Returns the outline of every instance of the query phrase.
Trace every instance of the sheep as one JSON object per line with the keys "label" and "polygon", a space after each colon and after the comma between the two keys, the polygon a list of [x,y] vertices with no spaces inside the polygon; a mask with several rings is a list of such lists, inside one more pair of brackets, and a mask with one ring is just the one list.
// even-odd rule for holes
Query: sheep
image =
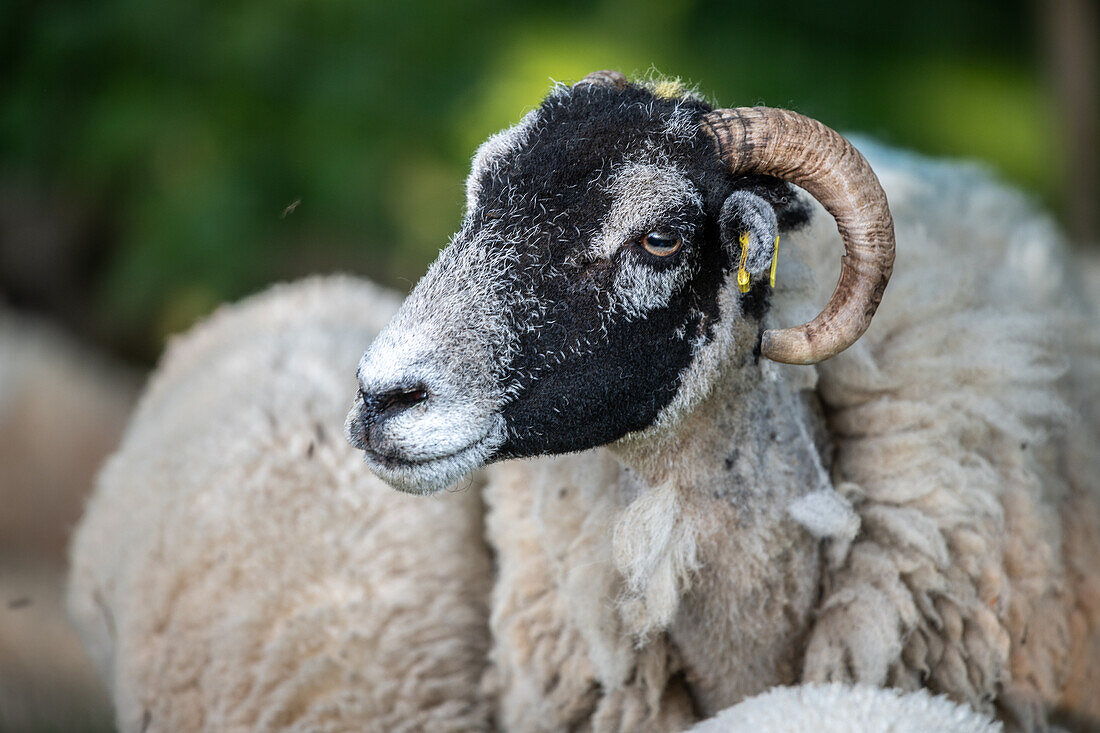
{"label": "sheep", "polygon": [[283,286],[225,309],[170,345],[137,408],[119,449],[103,470],[73,542],[68,610],[112,695],[120,731],[321,731],[478,730],[486,726],[489,706],[478,690],[487,652],[488,557],[481,538],[483,512],[477,491],[447,494],[427,503],[391,492],[367,472],[339,433],[348,387],[362,341],[371,339],[398,306],[395,295],[351,278],[329,276]]}
{"label": "sheep", "polygon": [[[70,527],[79,518],[82,501],[101,462],[116,445],[136,394],[137,381],[128,371],[40,319],[0,308],[0,501],[6,509],[0,515],[0,554],[38,557],[62,565]],[[66,449],[59,454],[55,446],[59,434],[65,434]]]}
{"label": "sheep", "polygon": [[996,733],[1004,728],[984,716],[964,706],[953,703],[941,696],[933,697],[923,689],[903,694],[896,690],[867,686],[854,686],[833,683],[774,688],[766,693],[750,698],[691,728],[690,733],[802,733],[811,730],[821,733],[850,733],[856,720],[862,733]]}
{"label": "sheep", "polygon": [[[328,278],[280,288],[222,312],[170,346],[116,454],[103,472],[73,544],[69,610],[112,691],[121,730],[563,730],[681,730],[704,719],[727,722],[738,704],[777,685],[830,682],[931,690],[1020,728],[1041,727],[1051,708],[1082,727],[1094,718],[1098,615],[1095,412],[1097,353],[1054,227],[1019,196],[969,168],[926,161],[860,142],[889,195],[900,243],[899,272],[866,335],[857,341],[889,278],[892,239],[885,202],[858,154],[824,128],[787,113],[752,112],[733,118],[748,137],[736,141],[727,116],[673,84],[634,84],[605,71],[552,91],[543,104],[478,149],[467,184],[468,206],[462,229],[403,303],[364,283]],[[765,171],[731,172],[721,156],[776,152],[768,138],[751,137],[761,117],[821,134],[860,183],[838,196],[799,178],[839,216],[851,241],[841,243],[823,207]],[[835,321],[793,331],[772,328],[811,317],[836,275],[840,244],[849,250]],[[343,446],[330,430],[357,380]],[[822,163],[812,147],[795,156]]]}
{"label": "sheep", "polygon": [[[670,84],[633,85],[617,72],[596,72],[572,87],[559,86],[518,124],[485,142],[473,160],[463,226],[363,356],[346,432],[372,472],[405,493],[431,494],[486,466],[487,536],[497,559],[490,620],[493,645],[485,681],[499,727],[510,730],[675,730],[779,684],[838,681],[938,691],[1021,730],[1042,729],[1051,716],[1075,727],[1100,726],[1100,538],[1096,393],[1100,348],[1056,229],[1024,199],[970,166],[939,163],[860,142],[883,188],[855,148],[808,118],[772,109],[719,110]],[[776,330],[776,324],[805,322],[826,299],[821,283],[835,282],[842,244],[841,279],[825,310],[805,326]],[[892,210],[898,236],[899,274],[872,325],[894,260]]]}

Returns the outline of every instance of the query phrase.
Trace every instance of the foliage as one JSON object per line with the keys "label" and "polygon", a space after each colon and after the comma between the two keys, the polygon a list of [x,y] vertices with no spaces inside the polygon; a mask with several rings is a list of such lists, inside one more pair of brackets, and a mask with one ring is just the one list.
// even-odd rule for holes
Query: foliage
{"label": "foliage", "polygon": [[573,80],[596,68],[668,72],[700,84],[703,93],[727,105],[764,103],[795,108],[841,129],[857,129],[931,153],[982,157],[1012,178],[1050,196],[1057,177],[1049,162],[1050,124],[1032,47],[1028,4],[1022,2],[931,0],[922,3],[824,2],[721,3],[690,0],[568,0],[551,5],[499,0],[381,2],[377,0],[64,1],[8,0],[0,9],[0,177],[91,211],[105,244],[87,307],[111,338],[137,340],[139,355],[155,354],[163,337],[221,301],[308,271],[340,269],[360,272],[398,286],[419,274],[461,219],[463,177],[475,144],[537,103],[552,79]]}

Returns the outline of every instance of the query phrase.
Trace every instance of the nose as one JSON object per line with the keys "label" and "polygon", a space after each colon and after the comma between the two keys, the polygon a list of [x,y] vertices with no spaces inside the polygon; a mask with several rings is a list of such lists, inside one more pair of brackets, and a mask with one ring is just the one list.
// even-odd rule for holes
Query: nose
{"label": "nose", "polygon": [[353,446],[364,451],[370,445],[376,450],[382,449],[381,432],[382,426],[391,419],[413,407],[426,401],[431,394],[423,384],[414,384],[391,387],[387,389],[367,391],[361,387],[359,393],[362,403],[357,413],[353,413],[346,426],[346,436]]}

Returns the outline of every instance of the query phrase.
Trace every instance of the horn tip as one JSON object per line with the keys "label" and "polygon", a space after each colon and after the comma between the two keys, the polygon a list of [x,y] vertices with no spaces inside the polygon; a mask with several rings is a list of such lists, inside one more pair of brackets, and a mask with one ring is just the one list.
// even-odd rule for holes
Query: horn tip
{"label": "horn tip", "polygon": [[828,359],[841,350],[832,351],[815,342],[811,341],[803,329],[795,328],[776,330],[772,329],[766,330],[762,333],[760,351],[764,357],[776,362],[795,365],[812,365]]}

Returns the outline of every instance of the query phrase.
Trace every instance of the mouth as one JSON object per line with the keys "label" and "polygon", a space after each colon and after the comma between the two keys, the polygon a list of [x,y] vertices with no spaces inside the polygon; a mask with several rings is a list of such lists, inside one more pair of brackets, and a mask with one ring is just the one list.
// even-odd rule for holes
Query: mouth
{"label": "mouth", "polygon": [[395,453],[387,454],[379,452],[367,446],[362,446],[360,449],[364,452],[365,458],[369,461],[380,465],[389,470],[397,470],[405,468],[414,468],[418,466],[426,465],[438,460],[444,460],[456,454],[454,453],[431,458],[418,460],[405,458]]}
{"label": "mouth", "polygon": [[411,458],[395,453],[381,453],[368,446],[362,447],[365,462],[370,470],[392,487],[403,492],[422,495],[433,494],[449,486],[486,463],[492,451],[502,440],[501,430],[490,429],[479,438],[463,447],[446,454],[432,456],[427,458]]}

